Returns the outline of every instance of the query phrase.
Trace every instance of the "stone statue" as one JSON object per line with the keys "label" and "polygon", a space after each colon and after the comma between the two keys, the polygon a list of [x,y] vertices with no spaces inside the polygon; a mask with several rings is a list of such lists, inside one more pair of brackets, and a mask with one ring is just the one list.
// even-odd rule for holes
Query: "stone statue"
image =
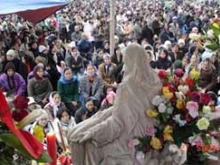
{"label": "stone statue", "polygon": [[74,165],[132,165],[136,164],[136,153],[135,148],[129,148],[128,142],[135,137],[141,137],[145,135],[146,127],[155,124],[153,119],[149,118],[145,115],[145,110],[152,108],[151,100],[155,97],[154,96],[160,93],[162,86],[159,79],[153,70],[149,67],[149,61],[144,49],[137,44],[130,44],[126,49],[124,53],[124,59],[125,69],[124,78],[118,88],[117,95],[114,105],[107,110],[98,112],[92,117],[84,121],[71,130],[70,129],[68,137],[71,145],[71,148]]}

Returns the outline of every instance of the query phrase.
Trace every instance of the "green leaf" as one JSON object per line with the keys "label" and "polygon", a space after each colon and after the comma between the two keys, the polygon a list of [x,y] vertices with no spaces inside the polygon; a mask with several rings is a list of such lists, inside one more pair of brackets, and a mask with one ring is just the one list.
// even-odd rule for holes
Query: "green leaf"
{"label": "green leaf", "polygon": [[206,48],[207,48],[214,51],[220,49],[220,45],[219,45],[215,43],[207,45],[206,44]]}
{"label": "green leaf", "polygon": [[[0,139],[6,143],[6,145],[10,146],[16,149],[27,158],[31,160],[35,160],[27,151],[23,146],[20,141],[17,137],[10,133],[6,133],[8,134],[2,134],[0,135]],[[39,162],[51,162],[51,159],[45,151],[44,151],[40,157],[35,161]]]}

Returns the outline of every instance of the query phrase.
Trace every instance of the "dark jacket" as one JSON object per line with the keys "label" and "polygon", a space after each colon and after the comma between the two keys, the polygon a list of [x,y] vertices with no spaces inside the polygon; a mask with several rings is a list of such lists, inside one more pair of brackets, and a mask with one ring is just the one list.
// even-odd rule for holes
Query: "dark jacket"
{"label": "dark jacket", "polygon": [[83,121],[84,120],[85,120],[89,118],[94,115],[97,111],[97,110],[95,107],[94,110],[92,112],[90,111],[86,108],[85,108],[81,107],[83,108],[78,109],[75,114],[75,120],[77,124]]}
{"label": "dark jacket", "polygon": [[28,96],[35,98],[34,99],[37,103],[41,103],[41,102],[44,98],[48,98],[51,92],[53,91],[52,86],[48,78],[45,78],[41,80],[37,80],[35,77],[29,80],[28,81],[28,85],[27,90],[28,92]]}
{"label": "dark jacket", "polygon": [[153,68],[159,69],[163,69],[166,70],[170,68],[172,66],[172,62],[169,60],[167,59],[169,58],[165,58],[163,59],[159,57],[157,61],[153,64]]}
{"label": "dark jacket", "polygon": [[67,66],[71,68],[71,69],[74,73],[79,72],[80,72],[80,71],[83,67],[83,60],[82,56],[78,55],[76,58],[71,55],[71,56],[68,57],[67,62]]}

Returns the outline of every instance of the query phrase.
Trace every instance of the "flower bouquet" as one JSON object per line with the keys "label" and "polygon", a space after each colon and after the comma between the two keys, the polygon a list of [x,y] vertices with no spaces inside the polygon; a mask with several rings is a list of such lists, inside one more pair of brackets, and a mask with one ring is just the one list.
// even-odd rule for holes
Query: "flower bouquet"
{"label": "flower bouquet", "polygon": [[213,23],[210,25],[210,29],[207,32],[205,36],[205,47],[213,51],[219,51],[220,49],[220,27],[219,23]]}
{"label": "flower bouquet", "polygon": [[[167,144],[178,146],[180,150],[180,155],[183,154],[187,146],[188,163],[192,157],[194,163],[202,164],[207,158],[217,159],[214,154],[220,150],[218,138],[220,137],[218,126],[213,119],[219,117],[220,111],[216,110],[211,98],[209,94],[205,93],[198,89],[197,84],[199,73],[192,73],[189,77],[183,78],[182,70],[176,70],[174,75],[168,75],[165,70],[161,70],[157,73],[163,83],[162,94],[154,97],[152,101],[153,107],[154,108],[146,110],[146,116],[156,121],[155,124],[146,128],[146,132],[144,137],[137,137],[129,142],[129,146],[135,146],[137,151],[139,151],[143,154],[146,154],[151,151],[154,150],[161,152]],[[178,163],[183,164],[186,160],[183,159]],[[169,148],[170,152],[173,148]]]}

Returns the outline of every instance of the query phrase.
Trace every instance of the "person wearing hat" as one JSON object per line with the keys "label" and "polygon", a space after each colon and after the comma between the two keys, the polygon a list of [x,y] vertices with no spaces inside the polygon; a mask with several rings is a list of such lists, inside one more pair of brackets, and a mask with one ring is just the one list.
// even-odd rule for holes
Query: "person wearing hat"
{"label": "person wearing hat", "polygon": [[172,19],[172,23],[169,24],[170,28],[173,33],[175,37],[179,37],[181,34],[181,30],[179,25],[177,16],[174,16]]}
{"label": "person wearing hat", "polygon": [[26,91],[26,85],[25,81],[20,74],[16,72],[15,65],[14,66],[13,62],[8,62],[5,67],[5,73],[0,76],[0,85],[4,93],[5,92],[12,92],[12,94],[16,97],[20,95],[24,95]]}
{"label": "person wearing hat", "polygon": [[104,63],[100,64],[99,67],[99,74],[103,80],[104,84],[104,88],[105,90],[107,86],[111,86],[115,88],[117,87],[116,78],[115,74],[116,72],[117,67],[116,64],[115,64],[111,61],[111,57],[110,54],[106,53],[105,53],[103,57],[104,61]]}
{"label": "person wearing hat", "polygon": [[15,67],[15,71],[19,73],[20,73],[20,69],[19,71],[21,63],[21,61],[17,58],[17,54],[15,50],[11,49],[9,49],[6,53],[6,63],[4,64],[7,64],[7,62],[12,62],[13,63]]}

